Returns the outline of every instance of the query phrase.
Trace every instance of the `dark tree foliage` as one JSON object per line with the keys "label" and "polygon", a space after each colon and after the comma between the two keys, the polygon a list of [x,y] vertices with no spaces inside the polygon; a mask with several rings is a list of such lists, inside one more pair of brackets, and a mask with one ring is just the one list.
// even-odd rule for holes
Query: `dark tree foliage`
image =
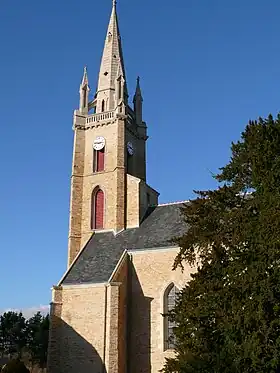
{"label": "dark tree foliage", "polygon": [[49,329],[49,316],[43,317],[39,311],[31,318],[27,322],[27,349],[30,355],[30,359],[32,366],[37,365],[41,368],[46,368],[47,356],[48,339]]}
{"label": "dark tree foliage", "polygon": [[0,339],[1,351],[3,355],[15,356],[20,357],[23,349],[26,344],[26,326],[25,319],[21,313],[11,312],[7,312],[0,316]]}
{"label": "dark tree foliage", "polygon": [[10,360],[7,364],[2,367],[1,373],[29,373],[29,371],[28,369],[22,361],[19,360],[21,359],[12,359],[14,360]]}
{"label": "dark tree foliage", "polygon": [[31,367],[38,366],[42,369],[46,367],[48,342],[49,326],[49,316],[42,316],[39,311],[34,316],[27,320],[23,317],[22,313],[12,312],[7,312],[0,316],[0,349],[1,357],[7,357],[13,359],[24,358],[24,360],[28,359],[31,363]]}
{"label": "dark tree foliage", "polygon": [[197,192],[197,198],[185,206],[182,210],[185,222],[190,228],[184,236],[174,239],[181,249],[174,263],[174,268],[183,267],[186,263],[198,266],[198,270],[180,294],[175,310],[171,316],[177,321],[175,358],[167,359],[164,369],[165,373],[177,372],[230,373],[238,372],[247,373],[263,373],[280,372],[280,115],[275,120],[270,115],[267,119],[249,122],[239,141],[232,145],[232,155],[230,161],[216,177],[220,184],[218,190]]}

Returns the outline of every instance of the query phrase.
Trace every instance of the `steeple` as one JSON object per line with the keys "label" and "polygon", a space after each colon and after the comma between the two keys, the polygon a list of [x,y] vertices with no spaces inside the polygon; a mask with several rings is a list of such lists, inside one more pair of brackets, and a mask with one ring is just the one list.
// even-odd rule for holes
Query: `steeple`
{"label": "steeple", "polygon": [[136,87],[135,94],[133,99],[135,116],[137,125],[142,125],[142,104],[143,100],[140,85],[140,78],[138,75]]}
{"label": "steeple", "polygon": [[[99,113],[105,111],[113,110],[118,106],[120,97],[122,97],[122,101],[126,103],[127,99],[127,90],[123,57],[117,14],[116,7],[116,1],[113,0],[112,10],[104,46],[99,75],[96,96],[96,112]],[[121,88],[122,92],[115,92]]]}
{"label": "steeple", "polygon": [[84,68],[84,72],[82,80],[80,87],[80,100],[79,111],[84,114],[87,114],[88,112],[89,94],[90,88],[89,88],[87,72],[87,68],[85,66]]}
{"label": "steeple", "polygon": [[142,117],[142,96],[139,77],[137,81],[133,102],[134,108],[129,105],[123,56],[116,10],[116,0],[112,2],[112,10],[104,46],[99,75],[97,89],[93,99],[89,101],[89,87],[87,70],[85,67],[80,87],[80,108],[74,111],[73,121],[74,139],[71,189],[69,231],[69,255],[68,260],[69,266],[92,235],[103,229],[119,232],[127,228],[134,228],[139,226],[150,205],[156,205],[158,200],[158,193],[146,184],[146,156],[147,126]]}
{"label": "steeple", "polygon": [[87,68],[85,65],[84,70],[84,72],[82,81],[81,85],[83,86],[88,85],[88,77],[87,72]]}

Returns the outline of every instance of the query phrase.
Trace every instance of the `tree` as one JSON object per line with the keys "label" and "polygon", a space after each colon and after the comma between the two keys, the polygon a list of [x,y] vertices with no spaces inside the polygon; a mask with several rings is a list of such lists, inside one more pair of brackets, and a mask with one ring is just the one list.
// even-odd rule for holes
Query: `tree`
{"label": "tree", "polygon": [[27,325],[27,333],[28,337],[27,342],[27,348],[30,355],[30,359],[32,366],[32,369],[35,364],[41,368],[45,368],[47,360],[48,337],[49,333],[49,315],[43,317],[39,311],[33,317],[28,320]]}
{"label": "tree", "polygon": [[167,359],[163,372],[167,373],[176,372],[224,372],[263,373],[280,372],[280,177],[280,115],[275,120],[270,115],[267,119],[249,122],[241,136],[241,140],[231,146],[232,155],[228,164],[222,168],[216,178],[220,184],[218,190],[197,192],[197,198],[186,205],[182,210],[185,222],[189,227],[187,234],[173,240],[181,247],[173,268],[184,267],[185,263],[197,265],[198,269],[181,293],[175,308],[170,316],[178,324],[175,330],[176,342],[175,358]]}
{"label": "tree", "polygon": [[0,340],[1,350],[2,356],[5,355],[20,357],[24,348],[26,344],[26,326],[25,319],[21,313],[11,312],[7,312],[0,316]]}

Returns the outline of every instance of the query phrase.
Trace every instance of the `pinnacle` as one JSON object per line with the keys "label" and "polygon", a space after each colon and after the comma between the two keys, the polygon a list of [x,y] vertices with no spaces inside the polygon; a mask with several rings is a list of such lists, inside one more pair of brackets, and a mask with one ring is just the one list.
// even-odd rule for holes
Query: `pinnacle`
{"label": "pinnacle", "polygon": [[137,79],[136,88],[134,97],[133,101],[135,102],[135,101],[139,96],[142,100],[142,95],[140,85],[140,78],[138,75]]}
{"label": "pinnacle", "polygon": [[85,65],[84,70],[82,82],[82,84],[81,82],[82,86],[88,85],[87,69],[87,68]]}

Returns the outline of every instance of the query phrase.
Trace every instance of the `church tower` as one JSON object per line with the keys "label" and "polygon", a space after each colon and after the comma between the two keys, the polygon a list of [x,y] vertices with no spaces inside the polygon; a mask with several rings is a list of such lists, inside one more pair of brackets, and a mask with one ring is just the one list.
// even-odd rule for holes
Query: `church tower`
{"label": "church tower", "polygon": [[138,77],[133,102],[133,108],[129,104],[125,68],[116,8],[116,1],[114,0],[102,56],[97,87],[93,100],[89,100],[90,89],[87,69],[85,67],[80,89],[80,98],[79,109],[74,111],[73,125],[74,139],[71,185],[70,214],[68,250],[68,265],[69,267],[77,255],[94,233],[101,230],[111,230],[116,234],[123,230],[139,226],[146,212],[149,205],[158,205],[158,193],[146,184],[146,154],[147,128],[146,124],[142,119],[142,104],[143,100],[140,85],[140,81]]}

